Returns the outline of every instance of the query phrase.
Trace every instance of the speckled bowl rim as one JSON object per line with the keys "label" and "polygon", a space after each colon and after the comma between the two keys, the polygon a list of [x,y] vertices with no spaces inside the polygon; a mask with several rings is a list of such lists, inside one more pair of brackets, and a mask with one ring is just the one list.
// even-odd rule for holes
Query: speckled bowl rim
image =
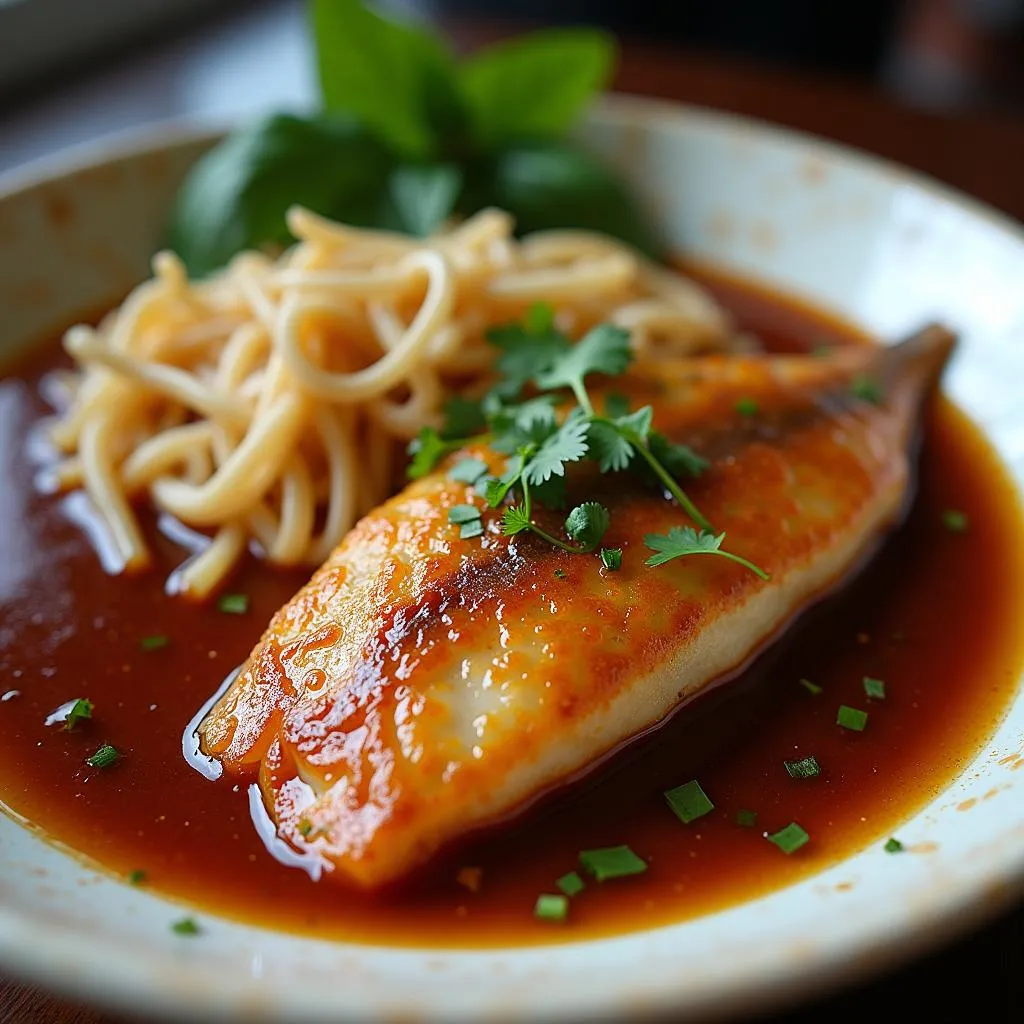
{"label": "speckled bowl rim", "polygon": [[[685,1014],[687,1020],[712,1020],[742,1012],[763,1012],[894,967],[964,933],[1017,902],[1024,893],[1024,830],[1019,826],[977,851],[976,871],[946,887],[934,887],[930,903],[896,913],[891,907],[864,918],[843,939],[840,950],[811,947],[799,965],[769,951],[740,976],[722,975],[703,988],[682,989],[678,981],[630,993],[628,979],[623,980],[623,1002],[598,1007],[585,998],[578,1004],[555,1003],[542,1019],[574,1019],[585,1013],[590,1019]],[[195,985],[194,966],[153,962],[158,953],[109,943],[50,922],[43,923],[0,905],[0,960],[6,972],[117,1009],[170,1017],[243,1020],[360,1019],[370,1016],[377,1020],[521,1019],[497,1004],[475,1009],[471,1018],[446,1006],[421,1005],[411,1014],[346,1012],[343,1004],[314,1001],[294,1017],[270,1006],[264,1015],[247,996],[248,978],[224,978]],[[927,176],[850,147],[756,119],[694,106],[629,96],[606,96],[593,116],[599,122],[605,118],[644,125],[677,118],[731,125],[757,138],[780,137],[802,147],[809,157],[827,157],[853,170],[883,174],[954,205],[1024,246],[1024,227],[1006,215]],[[106,136],[0,174],[0,203],[12,202],[23,190],[116,160],[136,158],[216,139],[224,128],[207,122],[173,120]],[[199,1000],[180,1005],[185,986],[200,994]],[[546,947],[553,958],[563,946]],[[623,1010],[633,1004],[641,1013]]]}

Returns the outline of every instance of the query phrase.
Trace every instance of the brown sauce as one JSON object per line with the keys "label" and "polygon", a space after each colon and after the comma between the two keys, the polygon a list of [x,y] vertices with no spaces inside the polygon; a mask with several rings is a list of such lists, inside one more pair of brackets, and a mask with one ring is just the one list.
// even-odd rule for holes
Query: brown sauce
{"label": "brown sauce", "polygon": [[[938,402],[927,420],[917,499],[906,524],[854,586],[791,632],[781,648],[742,679],[702,699],[599,775],[516,824],[453,854],[398,893],[372,899],[285,866],[269,855],[252,822],[245,786],[200,777],[181,756],[184,727],[232,668],[244,660],[271,614],[304,580],[250,562],[231,585],[251,598],[249,613],[238,617],[164,596],[164,576],[183,556],[149,524],[161,569],[136,579],[107,577],[80,528],[66,517],[64,499],[36,495],[26,437],[45,409],[38,383],[62,359],[52,343],[10,371],[0,385],[0,691],[0,704],[0,801],[52,838],[116,874],[144,870],[146,887],[212,913],[309,935],[402,945],[473,946],[550,942],[626,932],[698,916],[787,885],[886,838],[948,783],[990,736],[1014,692],[1023,654],[1017,628],[1022,616],[1020,512],[1012,484],[979,431],[947,401]],[[855,331],[807,307],[744,283],[705,273],[705,278],[742,324],[778,350],[864,341]],[[580,849],[627,843],[650,863],[645,875],[589,887],[572,902],[570,923],[556,926],[533,919],[534,899],[576,864]],[[666,809],[661,791],[697,777],[717,808],[686,827]],[[95,702],[95,717],[70,733],[43,723],[58,706],[78,696]],[[795,819],[811,834],[810,844],[788,858],[762,836]],[[835,726],[840,703],[869,709],[869,727],[858,735]],[[782,761],[814,754],[824,773],[809,782],[789,779]],[[111,770],[90,770],[83,759],[108,741],[125,755]],[[941,513],[951,507],[968,513],[971,528],[960,535],[944,527]],[[886,680],[886,701],[865,701],[864,675]],[[473,893],[455,880],[462,866],[480,867],[482,885]],[[171,638],[167,648],[144,653],[139,640],[157,633]],[[739,808],[756,811],[757,827],[745,829],[734,821]],[[824,692],[813,697],[797,681],[812,679]]]}

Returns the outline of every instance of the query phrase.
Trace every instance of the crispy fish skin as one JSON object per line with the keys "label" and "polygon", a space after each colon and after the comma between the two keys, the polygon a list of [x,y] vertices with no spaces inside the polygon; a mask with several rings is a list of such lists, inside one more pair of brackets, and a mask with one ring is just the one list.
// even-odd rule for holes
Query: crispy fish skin
{"label": "crispy fish skin", "polygon": [[[936,382],[954,341],[942,328],[930,328],[893,349],[843,348],[830,357],[715,357],[664,363],[627,381],[633,404],[653,403],[656,426],[674,440],[685,441],[712,462],[706,474],[683,485],[732,550],[768,570],[770,582],[719,556],[691,556],[649,569],[642,537],[688,522],[678,505],[632,475],[578,474],[569,500],[600,499],[613,514],[604,545],[623,548],[621,571],[608,572],[598,557],[567,554],[527,533],[509,539],[500,534],[500,511],[484,511],[484,536],[464,540],[446,518],[453,504],[484,501],[441,471],[414,483],[361,521],[297,595],[278,611],[238,677],[200,727],[202,747],[231,773],[256,773],[280,835],[299,848],[313,848],[340,878],[370,889],[398,880],[458,835],[504,818],[654,724],[709,685],[734,671],[779,633],[803,608],[839,584],[901,517],[909,493],[912,445],[922,400]],[[855,382],[866,375],[882,387],[878,403]],[[503,465],[486,449],[466,449],[489,463],[495,472]],[[557,534],[561,517],[541,511],[538,520]]]}

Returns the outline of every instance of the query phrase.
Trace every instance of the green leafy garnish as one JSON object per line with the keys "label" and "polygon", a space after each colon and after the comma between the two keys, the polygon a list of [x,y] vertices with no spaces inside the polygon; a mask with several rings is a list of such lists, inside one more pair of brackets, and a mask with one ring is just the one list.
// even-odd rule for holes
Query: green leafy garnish
{"label": "green leafy garnish", "polygon": [[621,568],[623,552],[621,548],[602,548],[600,552],[600,557],[605,568],[610,571],[619,571]]}
{"label": "green leafy garnish", "polygon": [[751,417],[756,415],[759,410],[759,405],[756,400],[750,397],[741,397],[735,404],[735,408],[738,413],[745,417]]}
{"label": "green leafy garnish", "polygon": [[810,841],[810,836],[798,823],[792,822],[781,830],[766,837],[775,845],[787,855],[791,854],[805,845]]}
{"label": "green leafy garnish", "polygon": [[880,383],[875,379],[865,375],[858,375],[851,381],[850,392],[852,396],[860,400],[877,405],[881,403],[885,397]]}
{"label": "green leafy garnish", "polygon": [[942,513],[942,521],[947,530],[957,533],[966,533],[969,527],[969,517],[965,512],[953,509],[948,509]]}
{"label": "green leafy garnish", "polygon": [[543,389],[570,388],[582,409],[589,415],[594,415],[594,410],[584,384],[585,378],[591,374],[598,373],[614,376],[622,373],[631,362],[631,355],[628,331],[610,324],[601,324],[591,330],[574,345],[566,347],[551,359],[550,366],[534,376],[536,383]]}
{"label": "green leafy garnish", "polygon": [[246,613],[249,608],[249,596],[239,593],[221,595],[217,605],[220,611],[227,614],[241,615]]}
{"label": "green leafy garnish", "polygon": [[687,824],[709,813],[714,809],[714,805],[696,780],[692,780],[682,785],[668,791],[663,794],[669,806],[675,814],[683,823]]}
{"label": "green leafy garnish", "polygon": [[889,838],[884,845],[885,852],[890,853],[896,853],[903,852],[905,848],[904,844],[896,838]]}
{"label": "green leafy garnish", "polygon": [[577,542],[583,551],[591,551],[598,547],[610,523],[610,515],[605,507],[595,502],[587,502],[574,508],[565,520],[565,531],[573,541]]}
{"label": "green leafy garnish", "polygon": [[103,744],[91,755],[84,762],[93,768],[102,769],[108,768],[115,764],[121,757],[120,753],[116,748],[109,744]]}
{"label": "green leafy garnish", "polygon": [[481,518],[481,510],[473,505],[463,504],[456,504],[451,507],[448,512],[448,522],[452,524],[461,524]]}
{"label": "green leafy garnish", "polygon": [[358,0],[312,0],[311,17],[323,111],[309,116],[274,115],[234,132],[197,162],[179,193],[170,230],[171,244],[195,275],[210,273],[243,248],[287,245],[291,240],[284,214],[293,202],[351,224],[429,235],[452,216],[465,216],[490,205],[510,210],[521,232],[553,227],[584,228],[612,234],[656,256],[661,249],[643,213],[618,176],[564,138],[587,104],[608,82],[615,60],[615,40],[595,28],[560,28],[531,33],[480,50],[460,62],[441,36],[422,24],[401,23],[381,15]]}
{"label": "green leafy garnish", "polygon": [[447,400],[444,405],[444,422],[441,432],[441,438],[448,440],[469,436],[484,429],[486,419],[480,402],[459,396],[455,396]]}
{"label": "green leafy garnish", "polygon": [[647,864],[626,845],[582,851],[578,856],[583,869],[599,882],[630,876],[642,873],[647,870]]}
{"label": "green leafy garnish", "polygon": [[572,897],[577,895],[585,889],[585,884],[580,876],[577,872],[572,871],[557,879],[556,886],[565,896]]}
{"label": "green leafy garnish", "polygon": [[718,555],[740,564],[754,573],[763,580],[769,579],[769,575],[749,560],[720,548],[726,534],[715,534],[703,530],[699,532],[691,527],[672,527],[667,535],[649,534],[644,536],[644,545],[656,553],[646,559],[645,565],[658,566],[674,559],[691,555],[707,554]]}
{"label": "green leafy garnish", "polygon": [[459,534],[461,539],[470,539],[482,535],[484,531],[482,519],[477,519],[468,521],[461,524]]}
{"label": "green leafy garnish", "polygon": [[91,720],[94,708],[94,704],[87,698],[76,699],[68,711],[62,727],[66,731],[73,731],[80,721]]}
{"label": "green leafy garnish", "polygon": [[837,724],[846,729],[852,731],[860,732],[864,730],[868,719],[867,712],[845,705],[841,705],[838,710],[837,717]]}
{"label": "green leafy garnish", "polygon": [[556,568],[554,571],[554,576],[558,579],[563,580],[567,578],[567,574],[566,571],[560,568]]}
{"label": "green leafy garnish", "polygon": [[126,880],[130,886],[140,886],[146,879],[146,872],[140,869],[133,869],[126,875]]}
{"label": "green leafy garnish", "polygon": [[757,820],[757,814],[753,811],[745,809],[741,809],[736,812],[735,819],[737,824],[744,827],[755,827]]}
{"label": "green leafy garnish", "polygon": [[157,635],[144,636],[138,644],[143,651],[149,652],[165,648],[169,645],[170,641],[169,637],[165,635]]}
{"label": "green leafy garnish", "polygon": [[784,765],[787,772],[790,777],[796,779],[805,779],[817,777],[821,774],[821,768],[814,755],[793,761],[788,760],[784,761]]}
{"label": "green leafy garnish", "polygon": [[569,901],[565,895],[547,894],[541,894],[536,901],[534,909],[534,916],[541,920],[561,922],[566,920],[568,913]]}
{"label": "green leafy garnish", "polygon": [[886,697],[886,686],[883,680],[865,676],[863,679],[863,685],[866,696],[870,699],[884,700]]}
{"label": "green leafy garnish", "polygon": [[451,479],[469,484],[473,484],[488,472],[487,464],[476,458],[466,458],[459,461],[448,471],[448,475]]}
{"label": "green leafy garnish", "polygon": [[823,691],[822,687],[808,679],[804,678],[799,678],[799,684],[811,694],[815,696],[820,695]]}
{"label": "green leafy garnish", "polygon": [[186,917],[175,922],[170,926],[173,933],[180,936],[193,937],[199,935],[201,930],[194,918],[190,917]]}

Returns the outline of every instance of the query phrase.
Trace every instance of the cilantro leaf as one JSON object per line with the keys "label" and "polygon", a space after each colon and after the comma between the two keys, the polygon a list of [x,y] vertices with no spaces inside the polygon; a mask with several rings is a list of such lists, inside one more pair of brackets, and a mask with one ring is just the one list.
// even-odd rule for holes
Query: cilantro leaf
{"label": "cilantro leaf", "polygon": [[569,514],[565,522],[566,533],[575,541],[579,543],[588,551],[595,549],[600,543],[610,523],[610,514],[605,507],[596,502],[586,502],[574,508]]}
{"label": "cilantro leaf", "polygon": [[480,459],[473,457],[468,457],[459,461],[447,472],[450,479],[472,485],[488,472],[487,465]]}
{"label": "cilantro leaf", "polygon": [[512,505],[504,510],[502,518],[502,532],[507,536],[512,536],[531,528],[531,520],[521,505]]}
{"label": "cilantro leaf", "polygon": [[486,422],[480,402],[457,396],[448,400],[444,406],[445,420],[441,433],[441,437],[446,440],[457,438],[465,438],[485,430]]}
{"label": "cilantro leaf", "polygon": [[571,347],[567,337],[553,328],[534,333],[519,322],[494,327],[486,332],[486,339],[502,351],[495,366],[504,378],[497,392],[508,399],[517,395],[525,384],[550,368],[561,354]]}
{"label": "cilantro leaf", "polygon": [[647,405],[630,414],[616,418],[615,423],[622,435],[635,444],[646,441],[650,432],[653,418],[653,407]]}
{"label": "cilantro leaf", "polygon": [[699,532],[691,527],[672,527],[667,535],[649,534],[644,537],[645,546],[656,553],[646,559],[645,564],[652,567],[659,566],[674,559],[690,555],[705,554],[716,554],[743,565],[761,578],[767,580],[768,574],[751,562],[721,548],[726,533],[715,534],[704,530]]}
{"label": "cilantro leaf", "polygon": [[80,721],[92,719],[93,715],[94,705],[92,701],[87,698],[78,698],[73,703],[68,711],[62,727],[66,731],[72,731]]}
{"label": "cilantro leaf", "polygon": [[710,463],[695,452],[688,445],[671,442],[659,432],[653,431],[648,436],[647,442],[649,450],[671,475],[677,477],[685,474],[696,478],[709,468]]}
{"label": "cilantro leaf", "polygon": [[595,418],[589,425],[588,438],[588,456],[598,462],[601,473],[626,469],[634,455],[634,448],[614,423]]}
{"label": "cilantro leaf", "polygon": [[613,420],[627,416],[629,412],[629,401],[628,397],[620,393],[606,393],[604,400],[604,409],[606,417]]}
{"label": "cilantro leaf", "polygon": [[536,302],[529,307],[524,318],[525,327],[530,333],[536,335],[554,332],[555,309],[549,304],[544,302]]}
{"label": "cilantro leaf", "polygon": [[547,439],[527,462],[523,471],[523,479],[528,484],[544,484],[552,475],[563,476],[565,472],[565,463],[580,461],[588,452],[587,439],[589,424],[585,417],[571,414],[558,430]]}
{"label": "cilantro leaf", "polygon": [[492,508],[498,507],[504,500],[509,491],[518,483],[522,475],[525,460],[520,454],[508,467],[501,477],[492,480],[488,482],[485,495],[488,506]]}
{"label": "cilantro leaf", "polygon": [[409,479],[418,479],[428,474],[435,466],[449,451],[449,447],[433,427],[423,427],[417,436],[409,444],[406,451],[413,457],[407,469],[407,475]]}
{"label": "cilantro leaf", "polygon": [[604,322],[592,329],[576,344],[563,350],[554,352],[550,364],[534,374],[533,378],[537,385],[548,390],[564,386],[571,388],[586,411],[593,413],[583,387],[584,377],[593,373],[616,375],[622,373],[632,360],[628,330]]}
{"label": "cilantro leaf", "polygon": [[602,548],[600,554],[601,559],[604,567],[610,571],[619,571],[621,568],[623,552],[621,548]]}

